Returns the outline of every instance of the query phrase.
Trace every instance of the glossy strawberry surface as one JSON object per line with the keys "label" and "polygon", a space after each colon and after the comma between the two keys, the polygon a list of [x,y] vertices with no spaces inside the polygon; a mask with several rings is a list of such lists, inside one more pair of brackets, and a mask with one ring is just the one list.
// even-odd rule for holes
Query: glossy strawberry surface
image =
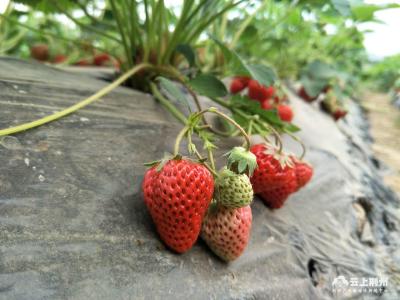
{"label": "glossy strawberry surface", "polygon": [[249,98],[260,102],[267,98],[264,96],[265,92],[263,89],[263,87],[258,81],[254,80],[250,80],[248,84],[248,96]]}
{"label": "glossy strawberry surface", "polygon": [[214,188],[214,181],[211,174],[204,165],[184,159],[174,159],[167,162],[159,172],[154,166],[146,172],[143,184],[144,199],[150,213],[160,236],[167,246],[178,253],[182,253],[190,249],[196,241],[200,232],[202,221],[212,199]]}
{"label": "glossy strawberry surface", "polygon": [[261,107],[265,110],[269,110],[273,109],[273,107],[271,103],[270,99],[267,99],[261,102]]}
{"label": "glossy strawberry surface", "polygon": [[230,92],[234,94],[238,93],[245,89],[246,87],[246,86],[243,82],[238,79],[233,79],[230,86]]}
{"label": "glossy strawberry surface", "polygon": [[295,165],[295,169],[297,184],[297,189],[295,190],[298,190],[306,185],[311,179],[313,175],[313,169],[311,165],[307,163],[294,158],[293,161]]}
{"label": "glossy strawberry surface", "polygon": [[273,151],[270,151],[265,144],[258,144],[251,147],[250,151],[256,155],[258,167],[251,178],[251,182],[255,193],[258,194],[269,207],[274,208],[281,207],[283,203],[297,188],[297,182],[295,170],[290,164],[291,160],[290,157],[281,156]]}
{"label": "glossy strawberry surface", "polygon": [[286,122],[290,122],[293,120],[294,114],[292,109],[289,105],[285,105],[281,104],[277,106],[278,114],[281,120],[285,121]]}

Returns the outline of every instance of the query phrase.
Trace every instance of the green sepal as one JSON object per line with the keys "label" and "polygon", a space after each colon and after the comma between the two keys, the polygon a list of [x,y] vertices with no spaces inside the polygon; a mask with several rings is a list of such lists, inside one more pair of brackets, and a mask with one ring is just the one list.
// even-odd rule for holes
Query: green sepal
{"label": "green sepal", "polygon": [[183,156],[179,154],[175,155],[175,156],[169,153],[165,153],[163,158],[161,160],[157,160],[145,163],[143,164],[146,166],[150,167],[157,166],[156,171],[159,172],[160,172],[166,163],[171,160],[179,160],[183,158]]}
{"label": "green sepal", "polygon": [[236,172],[239,174],[247,173],[250,178],[257,167],[257,159],[255,155],[249,151],[242,147],[234,147],[232,150],[225,154],[228,158],[227,167],[231,170]]}
{"label": "green sepal", "polygon": [[204,164],[207,160],[206,156],[205,158],[199,159],[198,158],[198,162]]}
{"label": "green sepal", "polygon": [[156,161],[152,161],[144,163],[143,165],[147,167],[152,167],[160,163],[162,161],[160,160],[154,160]]}
{"label": "green sepal", "polygon": [[279,152],[279,150],[275,147],[272,145],[266,142],[267,148],[264,152],[265,154],[270,155],[279,162],[280,165],[283,170],[286,167],[293,168],[294,166],[293,160],[292,160],[291,156],[284,153],[283,151]]}

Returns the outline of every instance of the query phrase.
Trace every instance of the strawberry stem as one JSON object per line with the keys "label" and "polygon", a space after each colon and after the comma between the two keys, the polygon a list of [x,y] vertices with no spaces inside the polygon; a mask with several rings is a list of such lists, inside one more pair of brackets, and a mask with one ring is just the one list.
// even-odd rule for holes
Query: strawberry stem
{"label": "strawberry stem", "polygon": [[250,137],[251,135],[254,122],[252,118],[249,122],[248,127],[247,133]]}
{"label": "strawberry stem", "polygon": [[198,116],[202,115],[208,112],[213,113],[218,115],[236,127],[244,137],[246,141],[246,149],[249,150],[251,145],[250,139],[245,130],[235,121],[231,118],[225,114],[217,110],[218,109],[214,107],[210,107],[210,108],[203,110],[197,113]]}
{"label": "strawberry stem", "polygon": [[[184,86],[193,99],[196,106],[198,112],[200,112],[202,109],[200,102],[197,95],[194,91],[187,83],[182,75],[173,66],[169,66],[167,67],[159,67],[160,71],[162,71],[166,73],[177,80],[180,83]],[[202,115],[202,120],[206,127],[208,125],[208,129],[212,132],[221,136],[228,137],[232,136],[230,132],[224,132],[216,129],[209,125],[206,119]]]}
{"label": "strawberry stem", "polygon": [[[283,143],[279,133],[278,132],[274,127],[266,123],[262,123],[265,128],[271,131],[275,138],[275,142],[277,146],[278,144],[278,153],[282,153],[283,149]],[[266,140],[268,143],[268,139],[265,137],[264,137]]]}
{"label": "strawberry stem", "polygon": [[208,148],[207,150],[207,154],[211,164],[211,168],[215,171],[216,170],[215,163],[213,155],[213,152],[211,148]]}
{"label": "strawberry stem", "polygon": [[211,108],[210,107],[207,111],[212,112],[220,116],[229,122],[237,128],[241,133],[244,137],[246,141],[246,150],[249,150],[251,145],[250,139],[245,130],[235,121],[231,118],[225,114],[215,109]]}
{"label": "strawberry stem", "polygon": [[130,70],[125,73],[113,82],[100,90],[96,93],[85,99],[63,110],[37,120],[19,125],[14,127],[9,128],[0,130],[0,136],[8,135],[20,132],[37,127],[61,118],[78,110],[86,106],[99,99],[110,92],[121,84],[134,74],[143,69],[152,67],[153,66],[147,63],[143,63],[136,66]]}
{"label": "strawberry stem", "polygon": [[150,82],[150,88],[154,96],[170,113],[182,123],[185,124],[187,123],[187,118],[169,101],[162,95],[155,83]]}
{"label": "strawberry stem", "polygon": [[285,133],[289,135],[289,136],[300,144],[302,148],[302,153],[300,157],[299,157],[301,161],[303,159],[306,153],[306,147],[304,143],[303,143],[301,139],[294,135],[290,132],[286,130],[285,129]]}
{"label": "strawberry stem", "polygon": [[185,136],[189,129],[190,128],[186,125],[179,133],[177,136],[176,141],[175,139],[174,151],[173,155],[175,156],[178,155],[180,146],[180,144],[184,136]]}
{"label": "strawberry stem", "polygon": [[[217,178],[218,176],[218,174],[215,169],[215,165],[214,167],[210,166],[205,162],[202,162],[207,169],[213,174],[214,178]],[[198,151],[199,150],[195,149],[194,152],[197,157],[200,161],[204,160],[204,159]]]}

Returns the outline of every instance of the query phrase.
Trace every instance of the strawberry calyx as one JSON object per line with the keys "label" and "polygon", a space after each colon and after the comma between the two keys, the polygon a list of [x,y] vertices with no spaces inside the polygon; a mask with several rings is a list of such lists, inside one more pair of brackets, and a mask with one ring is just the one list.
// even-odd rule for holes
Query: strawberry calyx
{"label": "strawberry calyx", "polygon": [[183,160],[181,159],[190,160],[192,159],[185,157],[180,154],[173,155],[169,153],[165,153],[163,158],[158,160],[152,161],[145,163],[144,162],[144,166],[149,167],[153,167],[157,166],[156,170],[157,172],[161,171],[163,167],[168,161],[173,160]]}
{"label": "strawberry calyx", "polygon": [[206,164],[207,158],[193,159],[190,157],[184,156],[178,153],[179,154],[174,155],[169,153],[165,153],[163,158],[158,160],[148,162],[143,164],[145,166],[150,168],[155,167],[157,172],[160,172],[163,168],[166,163],[172,160],[184,160],[202,164],[203,165],[209,169],[209,166]]}
{"label": "strawberry calyx", "polygon": [[295,166],[293,160],[290,155],[288,155],[282,151],[278,149],[274,146],[269,144],[266,144],[266,146],[264,152],[266,155],[270,155],[271,156],[276,160],[278,161],[282,169],[283,169],[286,167],[292,168]]}
{"label": "strawberry calyx", "polygon": [[257,166],[257,159],[255,155],[251,152],[242,147],[235,147],[231,150],[225,154],[228,158],[227,167],[232,171],[238,174],[246,174],[251,177],[253,173]]}

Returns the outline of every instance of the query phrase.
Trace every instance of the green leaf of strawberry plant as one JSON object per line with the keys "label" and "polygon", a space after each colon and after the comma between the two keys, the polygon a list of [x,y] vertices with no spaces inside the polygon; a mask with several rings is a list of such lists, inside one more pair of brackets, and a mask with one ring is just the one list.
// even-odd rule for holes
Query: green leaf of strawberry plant
{"label": "green leaf of strawberry plant", "polygon": [[190,45],[186,44],[179,44],[176,49],[176,51],[180,53],[185,57],[188,62],[190,67],[192,67],[195,65],[195,61],[196,57],[195,53],[193,49]]}
{"label": "green leaf of strawberry plant", "polygon": [[284,122],[282,122],[277,113],[276,110],[266,110],[262,109],[259,102],[251,100],[251,99],[246,96],[236,95],[230,98],[230,100],[233,106],[240,108],[252,115],[258,115],[265,121],[272,124],[279,126],[284,126]]}
{"label": "green leaf of strawberry plant", "polygon": [[191,111],[190,106],[188,100],[186,96],[183,92],[177,85],[177,84],[168,79],[164,77],[158,77],[157,79],[159,82],[162,88],[166,90],[168,94],[169,94],[181,103],[186,105],[188,107],[189,111]]}
{"label": "green leaf of strawberry plant", "polygon": [[302,76],[300,80],[308,95],[312,96],[310,97],[315,97],[319,95],[320,93],[328,83],[328,81],[324,79],[318,78],[314,79],[307,76]]}
{"label": "green leaf of strawberry plant", "polygon": [[152,167],[159,164],[161,161],[162,160],[154,160],[156,161],[152,161],[144,163],[143,165],[147,167]]}
{"label": "green leaf of strawberry plant", "polygon": [[210,74],[200,74],[193,79],[189,81],[189,85],[197,92],[202,95],[210,97],[221,97],[226,96],[228,92],[227,91],[226,86],[216,77]]}
{"label": "green leaf of strawberry plant", "polygon": [[288,131],[289,132],[294,133],[300,131],[301,129],[297,126],[291,123],[288,123],[284,125],[284,130]]}
{"label": "green leaf of strawberry plant", "polygon": [[262,84],[266,86],[269,86],[273,84],[276,79],[276,75],[272,68],[267,67],[267,66],[257,64],[254,64],[250,65],[245,65],[246,68],[250,74],[252,78],[256,80]]}
{"label": "green leaf of strawberry plant", "polygon": [[218,45],[222,52],[224,56],[224,59],[227,61],[229,65],[229,69],[236,75],[248,75],[248,72],[246,68],[245,64],[240,56],[233,50],[228,48],[227,46],[214,36],[210,35],[210,38]]}
{"label": "green leaf of strawberry plant", "polygon": [[373,4],[367,5],[358,5],[352,6],[351,11],[352,9],[352,17],[355,21],[362,22],[374,21],[374,13],[380,10],[382,10],[392,8],[399,8],[400,6],[399,4],[396,4],[392,3],[394,4],[380,5],[371,5]]}
{"label": "green leaf of strawberry plant", "polygon": [[306,68],[305,72],[309,77],[313,78],[329,80],[329,79],[337,76],[337,71],[333,69],[330,65],[319,60],[315,60],[309,64]]}
{"label": "green leaf of strawberry plant", "polygon": [[227,61],[229,63],[230,69],[235,75],[245,75],[250,76],[254,79],[258,81],[262,84],[266,86],[270,86],[275,81],[276,77],[275,72],[269,67],[263,65],[257,64],[246,64],[245,62],[234,50],[230,49],[215,37],[211,37],[221,49],[224,55],[224,57]]}

